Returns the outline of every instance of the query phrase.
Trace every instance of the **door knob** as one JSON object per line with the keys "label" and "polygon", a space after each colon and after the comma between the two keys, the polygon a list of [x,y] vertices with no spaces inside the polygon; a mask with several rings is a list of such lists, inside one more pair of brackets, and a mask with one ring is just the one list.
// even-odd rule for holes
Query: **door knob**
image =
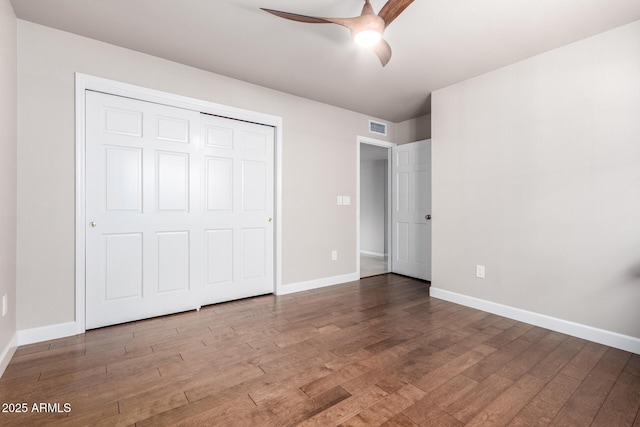
{"label": "door knob", "polygon": [[96,227],[97,225],[97,223],[92,221],[89,225],[92,227]]}
{"label": "door knob", "polygon": [[431,220],[431,216],[432,215],[429,214],[425,215],[425,220]]}
{"label": "door knob", "polygon": [[272,222],[272,218],[270,218],[269,217],[268,222]]}

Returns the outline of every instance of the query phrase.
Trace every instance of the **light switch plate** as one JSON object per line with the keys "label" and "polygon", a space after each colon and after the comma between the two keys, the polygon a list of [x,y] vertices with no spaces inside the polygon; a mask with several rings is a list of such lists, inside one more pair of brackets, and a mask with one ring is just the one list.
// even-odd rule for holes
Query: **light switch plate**
{"label": "light switch plate", "polygon": [[337,205],[343,205],[343,197],[341,196],[337,196]]}
{"label": "light switch plate", "polygon": [[351,204],[350,200],[350,196],[343,196],[343,205],[349,205]]}

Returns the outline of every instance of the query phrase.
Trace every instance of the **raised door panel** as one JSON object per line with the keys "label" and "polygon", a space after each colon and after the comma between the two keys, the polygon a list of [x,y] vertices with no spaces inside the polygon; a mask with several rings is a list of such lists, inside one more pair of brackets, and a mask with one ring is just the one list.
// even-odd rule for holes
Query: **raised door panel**
{"label": "raised door panel", "polygon": [[251,161],[244,161],[242,165],[242,202],[243,211],[266,211],[267,192],[266,167],[265,162]]}
{"label": "raised door panel", "polygon": [[234,242],[233,229],[220,229],[216,230],[206,230],[206,254],[207,284],[210,285],[233,282],[234,248]]}
{"label": "raised door panel", "polygon": [[399,172],[395,174],[396,178],[396,192],[395,196],[396,202],[394,208],[397,212],[405,212],[409,210],[410,206],[410,195],[411,197],[410,188],[410,176],[409,172]]}
{"label": "raised door panel", "polygon": [[189,181],[189,153],[156,151],[156,195],[157,211],[162,212],[188,212],[189,208],[190,182]]}
{"label": "raised door panel", "polygon": [[104,235],[103,238],[105,249],[103,260],[104,264],[104,276],[102,282],[104,285],[104,301],[112,301],[125,298],[138,298],[142,297],[143,290],[142,286],[143,282],[143,237],[141,233],[129,233],[127,234],[116,234]]}
{"label": "raised door panel", "polygon": [[137,137],[142,137],[143,121],[143,115],[142,111],[130,110],[112,107],[106,107],[103,111],[104,123],[103,128],[104,132],[114,134]]}
{"label": "raised door panel", "polygon": [[179,119],[168,117],[156,116],[157,132],[157,139],[181,143],[189,143],[189,121],[184,119]]}
{"label": "raised door panel", "polygon": [[395,254],[395,260],[402,262],[409,262],[409,256],[410,252],[409,248],[410,232],[410,227],[408,223],[404,222],[396,222],[396,234],[395,239],[396,243]]}
{"label": "raised door panel", "polygon": [[242,230],[243,274],[244,279],[261,279],[265,277],[266,269],[266,236],[265,229],[261,228],[256,228],[252,229],[246,229]]}
{"label": "raised door panel", "polygon": [[158,245],[158,286],[157,291],[160,293],[174,291],[187,291],[190,287],[190,264],[191,260],[190,251],[190,238],[188,231],[175,231],[171,232],[156,232]]}
{"label": "raised door panel", "polygon": [[234,132],[232,128],[228,127],[209,125],[204,125],[205,143],[207,147],[216,148],[229,149],[233,149],[233,142]]}
{"label": "raised door panel", "polygon": [[142,212],[142,150],[138,148],[134,148],[107,146],[104,147],[105,167],[106,170],[103,194],[105,194],[105,210],[112,213],[119,212]]}
{"label": "raised door panel", "polygon": [[209,157],[205,158],[205,183],[206,207],[207,211],[222,211],[231,212],[233,208],[234,180],[234,175],[233,158]]}
{"label": "raised door panel", "polygon": [[243,149],[246,151],[251,151],[259,153],[265,153],[267,148],[267,136],[261,133],[257,133],[248,131],[241,132],[242,137]]}
{"label": "raised door panel", "polygon": [[419,264],[425,265],[429,263],[430,259],[430,239],[426,238],[429,234],[428,225],[425,223],[416,223],[415,226],[415,234],[416,238],[414,239],[415,249],[415,262]]}

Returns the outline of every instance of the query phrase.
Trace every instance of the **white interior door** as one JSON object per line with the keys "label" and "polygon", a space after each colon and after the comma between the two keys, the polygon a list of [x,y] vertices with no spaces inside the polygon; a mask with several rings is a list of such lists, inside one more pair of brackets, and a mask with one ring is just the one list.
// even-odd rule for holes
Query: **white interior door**
{"label": "white interior door", "polygon": [[393,231],[392,236],[392,271],[401,274],[425,280],[431,280],[431,152],[431,140],[425,140],[398,146],[392,148],[392,178],[393,184],[392,221]]}
{"label": "white interior door", "polygon": [[[197,308],[204,304],[273,292],[273,228],[268,219],[273,213],[273,128],[225,119],[226,129],[219,125],[219,134],[240,133],[247,126],[255,126],[254,134],[264,136],[235,141],[225,150],[234,153],[223,161],[222,156],[214,157],[211,146],[221,141],[206,125],[210,118],[198,112],[95,92],[87,91],[86,100],[86,325],[88,329]],[[225,208],[223,202],[232,200],[232,222],[220,226],[215,210]],[[261,217],[242,215],[247,200],[257,213],[257,198],[264,202],[260,211]],[[249,165],[246,153],[253,151],[262,151],[262,158]]]}
{"label": "white interior door", "polygon": [[274,166],[274,131],[271,127],[202,114],[204,188],[202,204],[203,208],[202,220],[205,237],[205,264],[206,270],[204,304],[241,298],[273,292],[274,260],[273,256]]}

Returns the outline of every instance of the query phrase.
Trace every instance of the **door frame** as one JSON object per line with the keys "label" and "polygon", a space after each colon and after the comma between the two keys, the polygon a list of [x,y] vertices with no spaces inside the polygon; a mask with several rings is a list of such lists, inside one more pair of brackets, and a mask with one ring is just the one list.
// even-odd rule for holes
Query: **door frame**
{"label": "door frame", "polygon": [[356,189],[357,193],[356,198],[356,214],[357,218],[356,235],[356,272],[359,279],[361,273],[360,252],[361,248],[360,245],[361,231],[360,218],[361,214],[360,185],[361,144],[366,144],[381,147],[387,149],[387,227],[388,233],[387,238],[388,258],[387,260],[389,273],[393,271],[392,260],[392,239],[391,206],[393,194],[391,167],[392,165],[392,147],[397,146],[396,143],[380,140],[358,135],[356,139],[357,149],[357,164],[356,168],[357,184]]}
{"label": "door frame", "polygon": [[86,234],[85,182],[86,178],[85,145],[86,91],[91,90],[119,96],[181,108],[233,119],[251,122],[274,127],[274,149],[275,153],[274,166],[275,181],[274,196],[274,288],[273,292],[277,294],[282,282],[282,198],[282,155],[283,121],[281,117],[215,103],[93,76],[75,72],[75,219],[75,313],[76,333],[80,334],[86,332],[86,319],[85,315],[86,305],[85,291],[86,283]]}

